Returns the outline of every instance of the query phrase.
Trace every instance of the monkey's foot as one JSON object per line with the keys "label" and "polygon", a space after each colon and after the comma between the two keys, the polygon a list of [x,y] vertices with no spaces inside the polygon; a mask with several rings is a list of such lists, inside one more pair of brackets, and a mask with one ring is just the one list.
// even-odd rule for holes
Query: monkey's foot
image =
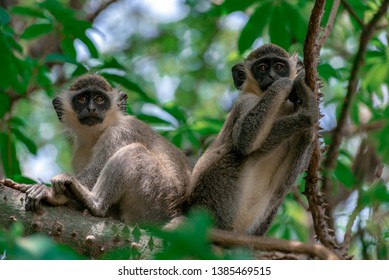
{"label": "monkey's foot", "polygon": [[26,193],[27,191],[28,190],[34,186],[35,185],[25,184],[21,184],[17,183],[10,179],[3,179],[1,180],[0,181],[0,185],[8,187],[19,191],[23,193]]}

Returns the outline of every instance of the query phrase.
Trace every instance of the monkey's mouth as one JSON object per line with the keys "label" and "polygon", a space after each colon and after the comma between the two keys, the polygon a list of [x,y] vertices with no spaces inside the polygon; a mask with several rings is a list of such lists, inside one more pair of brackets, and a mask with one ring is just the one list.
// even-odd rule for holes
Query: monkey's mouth
{"label": "monkey's mouth", "polygon": [[94,117],[86,117],[79,119],[79,120],[82,125],[93,126],[97,124],[99,124],[103,122],[103,119],[102,118]]}

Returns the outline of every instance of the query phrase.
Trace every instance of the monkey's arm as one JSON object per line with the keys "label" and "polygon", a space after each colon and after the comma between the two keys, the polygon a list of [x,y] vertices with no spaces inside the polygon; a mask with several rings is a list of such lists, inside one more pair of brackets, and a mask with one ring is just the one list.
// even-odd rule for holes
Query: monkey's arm
{"label": "monkey's arm", "polygon": [[304,81],[304,73],[302,70],[294,82],[293,89],[291,95],[293,94],[292,98],[295,103],[296,112],[290,115],[277,120],[271,130],[268,136],[261,146],[253,153],[266,154],[282,143],[282,142],[299,133],[302,137],[306,138],[306,142],[309,143],[313,135],[313,131],[312,129],[318,120],[318,105],[315,97],[313,93]]}
{"label": "monkey's arm", "polygon": [[285,117],[276,121],[268,136],[261,146],[256,150],[251,153],[256,154],[266,155],[267,154],[276,148],[283,142],[293,136],[299,133],[305,137],[309,137],[307,136],[312,134],[308,131],[312,126],[312,118],[307,115],[304,114],[300,115],[294,115]]}
{"label": "monkey's arm", "polygon": [[233,128],[233,141],[236,151],[242,154],[248,154],[260,147],[267,137],[272,128],[277,116],[279,110],[282,104],[288,97],[293,85],[292,81],[287,78],[281,78],[275,82],[268,89],[260,100],[250,109],[242,108],[242,116],[238,119]]}

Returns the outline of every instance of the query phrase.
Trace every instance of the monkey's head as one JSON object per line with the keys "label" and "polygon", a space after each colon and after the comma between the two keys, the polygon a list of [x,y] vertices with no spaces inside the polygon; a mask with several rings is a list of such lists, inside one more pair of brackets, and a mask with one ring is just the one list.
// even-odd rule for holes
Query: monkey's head
{"label": "monkey's head", "polygon": [[298,72],[298,57],[295,53],[291,58],[289,55],[283,48],[273,44],[265,44],[250,53],[243,63],[238,63],[232,67],[232,75],[236,88],[245,92],[251,92],[259,95],[262,93],[278,79],[283,77],[287,77],[293,80]]}
{"label": "monkey's head", "polygon": [[81,125],[92,126],[103,123],[108,114],[116,113],[118,111],[124,114],[126,113],[126,103],[127,95],[121,92],[114,90],[108,82],[101,76],[94,74],[88,74],[80,77],[71,85],[69,91],[64,92],[55,98],[52,103],[60,121],[64,122],[65,115],[68,120],[76,118]]}

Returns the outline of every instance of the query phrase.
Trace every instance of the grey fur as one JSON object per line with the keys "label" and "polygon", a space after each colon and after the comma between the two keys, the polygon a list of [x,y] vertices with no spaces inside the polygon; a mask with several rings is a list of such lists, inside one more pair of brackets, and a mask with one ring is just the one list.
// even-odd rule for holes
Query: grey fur
{"label": "grey fur", "polygon": [[[217,228],[258,235],[264,235],[268,229],[278,208],[299,174],[305,170],[310,158],[314,133],[314,127],[318,120],[318,106],[314,94],[304,83],[304,73],[302,69],[294,82],[288,78],[281,78],[276,81],[263,93],[258,89],[258,82],[249,79],[241,86],[243,94],[230,113],[221,131],[215,140],[196,164],[193,171],[187,200],[184,211],[197,207],[207,210],[214,218]],[[292,93],[297,101],[293,105],[289,97]],[[256,87],[253,92],[245,91]],[[246,68],[246,73],[250,74]]]}
{"label": "grey fur", "polygon": [[[111,215],[126,222],[137,223],[144,222],[163,223],[179,215],[178,206],[182,204],[190,176],[191,166],[183,153],[144,123],[132,116],[125,115],[125,98],[123,93],[112,90],[109,94],[112,106],[105,114],[104,122],[91,127],[82,125],[77,121],[77,117],[70,107],[71,91],[66,91],[57,97],[54,106],[60,119],[67,127],[74,140],[74,153],[73,164],[75,175],[63,173],[51,178],[52,188],[40,186],[28,191],[27,203],[26,208],[34,211],[42,199],[53,205],[62,205],[68,201],[63,197],[73,197],[95,216],[103,216]],[[100,77],[96,75],[87,75],[84,82],[81,78],[77,81],[77,85],[90,86],[88,82],[97,80],[102,83]]]}

